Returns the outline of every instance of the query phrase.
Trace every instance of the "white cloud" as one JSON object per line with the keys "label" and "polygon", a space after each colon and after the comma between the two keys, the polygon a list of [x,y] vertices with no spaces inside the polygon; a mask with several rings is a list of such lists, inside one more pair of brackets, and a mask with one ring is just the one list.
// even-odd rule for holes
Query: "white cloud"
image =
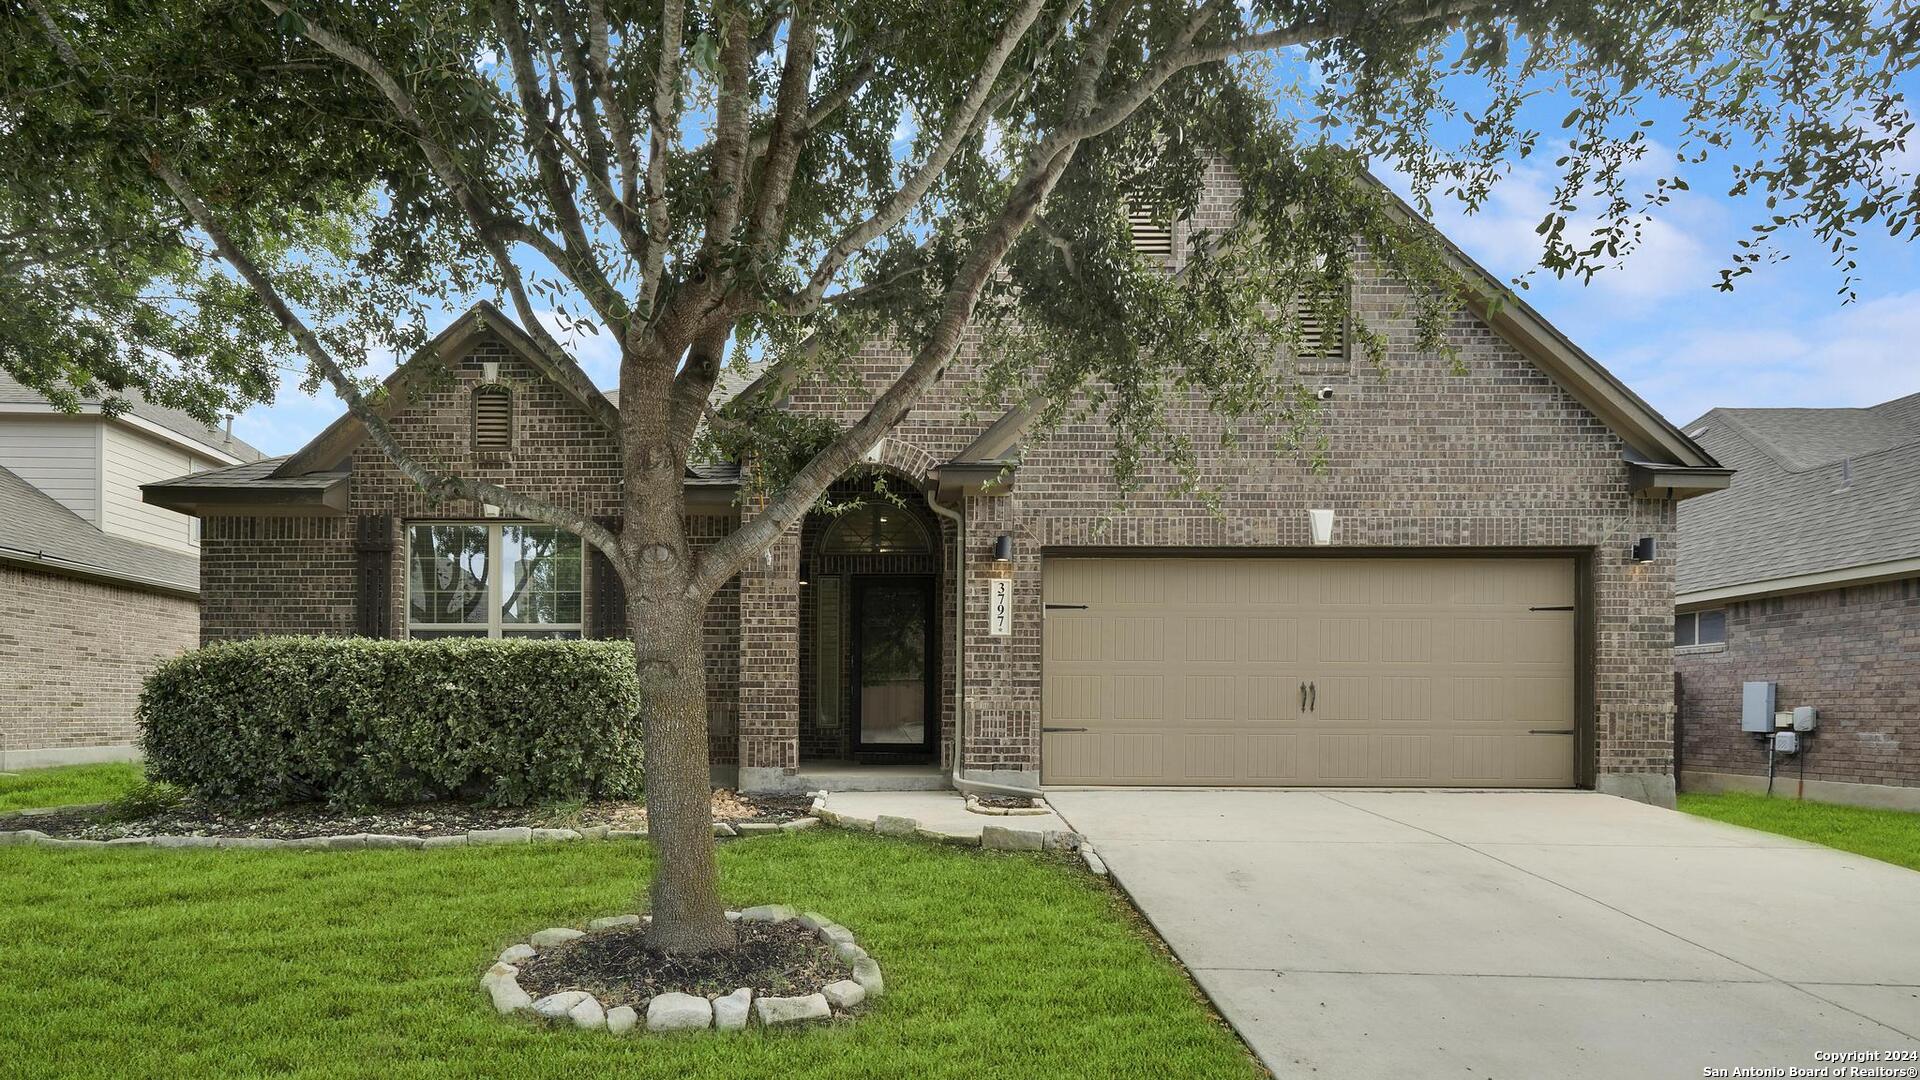
{"label": "white cloud", "polygon": [[1920,340],[1920,289],[1852,304],[1826,315],[1803,320],[1780,318],[1778,322],[1692,326],[1656,343],[1622,350],[1615,358],[1616,369],[1670,418],[1683,423],[1714,407],[1858,407],[1920,391],[1920,364],[1915,363],[1915,342]]}

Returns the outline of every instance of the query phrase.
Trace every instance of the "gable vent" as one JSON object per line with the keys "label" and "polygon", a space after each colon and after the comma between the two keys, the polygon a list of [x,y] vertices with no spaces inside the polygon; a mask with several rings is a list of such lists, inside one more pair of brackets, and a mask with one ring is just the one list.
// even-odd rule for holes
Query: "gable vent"
{"label": "gable vent", "polygon": [[1345,372],[1348,366],[1348,354],[1344,319],[1325,320],[1315,304],[1303,299],[1296,302],[1294,313],[1299,336],[1294,358],[1296,370],[1303,374],[1331,374]]}
{"label": "gable vent", "polygon": [[1151,259],[1168,260],[1173,256],[1173,237],[1171,225],[1158,223],[1157,219],[1161,216],[1152,206],[1129,200],[1127,208],[1132,244],[1137,252]]}
{"label": "gable vent", "polygon": [[512,447],[512,401],[510,391],[500,387],[483,387],[475,391],[473,403],[474,433],[474,450],[506,450]]}

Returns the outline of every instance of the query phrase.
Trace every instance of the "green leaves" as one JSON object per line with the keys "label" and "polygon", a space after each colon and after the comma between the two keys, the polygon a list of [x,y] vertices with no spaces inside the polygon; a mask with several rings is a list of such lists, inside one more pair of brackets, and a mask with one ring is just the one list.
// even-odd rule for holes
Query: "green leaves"
{"label": "green leaves", "polygon": [[230,642],[195,650],[161,665],[146,682],[137,711],[150,775],[208,798],[262,804],[322,799],[352,804],[414,802],[459,796],[512,805],[575,797],[636,795],[641,783],[639,692],[631,643],[462,639],[427,641],[283,637]]}

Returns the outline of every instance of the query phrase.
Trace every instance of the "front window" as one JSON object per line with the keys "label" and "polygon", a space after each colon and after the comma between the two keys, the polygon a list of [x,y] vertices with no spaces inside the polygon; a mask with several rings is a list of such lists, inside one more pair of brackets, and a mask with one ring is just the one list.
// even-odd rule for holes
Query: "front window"
{"label": "front window", "polygon": [[1686,647],[1712,645],[1724,645],[1727,639],[1727,614],[1723,608],[1676,614],[1674,642],[1676,647]]}
{"label": "front window", "polygon": [[418,639],[453,637],[580,638],[582,629],[582,549],[579,537],[553,526],[511,523],[415,524],[408,529],[408,637]]}

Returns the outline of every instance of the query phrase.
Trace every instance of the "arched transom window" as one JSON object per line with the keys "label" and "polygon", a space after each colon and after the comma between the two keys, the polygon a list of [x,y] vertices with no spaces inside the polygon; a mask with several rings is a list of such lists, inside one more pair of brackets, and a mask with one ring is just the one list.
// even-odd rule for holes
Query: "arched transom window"
{"label": "arched transom window", "polygon": [[824,554],[845,555],[924,553],[932,549],[927,533],[917,518],[906,510],[883,500],[869,500],[835,518],[823,539],[821,549]]}

